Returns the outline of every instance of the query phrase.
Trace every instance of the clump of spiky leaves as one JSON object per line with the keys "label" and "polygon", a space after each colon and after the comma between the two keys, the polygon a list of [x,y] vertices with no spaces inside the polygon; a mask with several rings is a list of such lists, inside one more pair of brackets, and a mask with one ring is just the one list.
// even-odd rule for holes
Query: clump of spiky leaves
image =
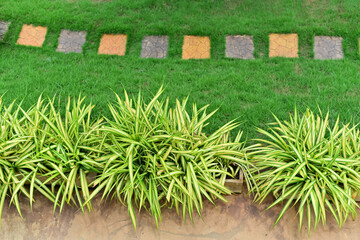
{"label": "clump of spiky leaves", "polygon": [[258,186],[258,191],[256,195],[256,200],[261,203],[269,194],[273,194],[277,199],[268,208],[283,202],[285,203],[274,225],[275,226],[291,206],[297,206],[299,218],[299,230],[301,229],[305,212],[307,216],[308,229],[310,233],[312,218],[314,222],[314,231],[320,220],[325,225],[326,217],[326,212],[330,211],[340,228],[350,214],[355,216],[358,206],[353,198],[360,191],[360,178],[359,169],[360,165],[359,132],[353,127],[349,129],[349,124],[340,128],[339,118],[332,127],[329,123],[329,113],[324,116],[315,114],[308,109],[301,117],[296,109],[294,114],[290,116],[290,121],[281,121],[275,117],[276,123],[269,125],[268,130],[258,129],[268,139],[258,139],[264,145],[259,148],[253,159],[256,168],[253,173]]}
{"label": "clump of spiky leaves", "polygon": [[[60,108],[55,106],[54,102],[55,98],[48,100],[48,111],[39,112],[44,121],[43,125],[40,127],[45,137],[41,141],[40,157],[44,160],[43,163],[46,167],[46,174],[42,175],[45,177],[44,184],[51,184],[51,189],[55,196],[54,212],[58,205],[61,212],[65,202],[69,204],[72,203],[79,206],[84,213],[84,207],[83,202],[89,198],[89,189],[87,177],[88,173],[101,173],[103,169],[103,161],[99,160],[102,154],[102,146],[103,138],[99,131],[103,120],[102,118],[93,120],[92,113],[94,106],[91,104],[83,104],[85,98],[80,97],[76,100],[72,100],[68,97],[64,118],[61,114]],[[90,212],[92,208],[91,201],[87,201],[86,206]]]}
{"label": "clump of spiky leaves", "polygon": [[199,110],[194,103],[191,114],[186,110],[187,100],[181,102],[177,100],[175,108],[169,108],[169,100],[159,100],[162,90],[161,88],[150,102],[146,103],[139,94],[137,99],[130,99],[125,91],[124,100],[117,96],[117,104],[109,104],[113,119],[107,119],[108,125],[102,128],[106,136],[104,147],[108,153],[108,157],[103,157],[105,167],[98,179],[93,182],[98,186],[90,196],[89,201],[103,189],[103,198],[111,195],[126,204],[134,226],[136,228],[136,219],[133,203],[140,209],[148,209],[153,216],[157,224],[161,219],[161,208],[166,205],[175,206],[178,213],[181,207],[184,220],[187,212],[192,220],[194,208],[200,215],[203,207],[203,197],[212,202],[216,198],[226,201],[222,194],[231,194],[229,190],[223,186],[226,176],[234,176],[241,168],[244,172],[248,181],[251,186],[252,176],[247,172],[249,168],[244,143],[240,141],[241,132],[232,143],[228,133],[239,125],[232,122],[225,125],[210,135],[206,135],[203,130],[208,120],[215,112],[206,113],[207,105]]}
{"label": "clump of spiky leaves", "polygon": [[[36,106],[30,108],[26,111],[21,107],[21,103],[17,105],[14,101],[6,107],[3,103],[2,98],[0,98],[0,220],[1,218],[6,197],[9,197],[10,203],[15,205],[20,215],[21,215],[19,200],[19,196],[22,192],[28,199],[31,207],[34,200],[33,195],[35,188],[50,200],[54,201],[54,196],[50,190],[40,181],[38,177],[45,169],[37,155],[37,151],[36,142],[39,134],[37,126],[41,121],[38,114],[38,109],[43,110],[43,106],[40,100]],[[25,187],[25,183],[30,186]]]}

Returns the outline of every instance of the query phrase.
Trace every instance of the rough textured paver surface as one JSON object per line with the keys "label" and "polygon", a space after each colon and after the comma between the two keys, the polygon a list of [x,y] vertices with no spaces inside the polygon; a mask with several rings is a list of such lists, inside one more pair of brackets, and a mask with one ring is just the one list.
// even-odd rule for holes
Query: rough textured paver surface
{"label": "rough textured paver surface", "polygon": [[254,54],[253,56],[254,48],[253,37],[251,36],[247,36],[236,35],[232,36],[226,36],[226,57],[232,58],[249,59],[254,59]]}
{"label": "rough textured paver surface", "polygon": [[210,38],[206,36],[191,36],[187,35],[185,36],[184,37],[184,41],[182,50],[182,58],[185,59],[199,59],[210,58]]}
{"label": "rough textured paver surface", "polygon": [[77,32],[79,31],[62,30],[59,37],[58,46],[56,51],[61,52],[68,53],[72,52],[76,53],[80,53],[82,52],[82,48],[86,40],[86,32],[84,31]]}
{"label": "rough textured paver surface", "polygon": [[142,46],[141,57],[144,58],[165,58],[167,57],[168,47],[168,36],[146,36],[142,41]]}
{"label": "rough textured paver surface", "polygon": [[47,27],[28,25],[24,24],[20,33],[19,37],[16,44],[30,46],[41,47],[45,39],[47,31]]}
{"label": "rough textured paver surface", "polygon": [[117,55],[121,56],[125,55],[126,50],[127,36],[128,35],[118,34],[114,35],[110,34],[104,34],[101,39],[100,44],[98,51],[99,54]]}
{"label": "rough textured paver surface", "polygon": [[297,58],[298,56],[298,35],[296,34],[270,34],[269,37],[269,44],[270,42],[269,51],[269,57],[278,57]]}
{"label": "rough textured paver surface", "polygon": [[10,24],[10,22],[0,21],[0,41],[2,41],[5,35],[8,30],[8,28]]}
{"label": "rough textured paver surface", "polygon": [[314,47],[315,60],[316,59],[341,59],[344,57],[342,47],[342,37],[322,36],[315,36]]}

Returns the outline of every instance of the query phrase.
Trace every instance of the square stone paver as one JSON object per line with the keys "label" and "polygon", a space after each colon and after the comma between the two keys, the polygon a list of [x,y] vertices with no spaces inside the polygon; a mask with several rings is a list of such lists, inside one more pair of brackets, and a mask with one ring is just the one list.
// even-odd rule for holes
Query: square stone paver
{"label": "square stone paver", "polygon": [[201,59],[210,58],[210,38],[206,36],[202,37],[203,36],[191,36],[187,35],[185,36],[184,37],[184,41],[182,49],[182,58],[185,59]]}
{"label": "square stone paver", "polygon": [[68,53],[72,52],[76,53],[80,53],[82,52],[82,48],[86,40],[86,32],[84,31],[77,32],[79,31],[62,30],[58,41],[58,46],[56,51],[61,52]]}
{"label": "square stone paver", "polygon": [[10,24],[10,22],[0,21],[0,41],[2,41],[5,35],[8,30],[8,28]]}
{"label": "square stone paver", "polygon": [[269,49],[269,57],[278,57],[297,58],[298,56],[298,35],[296,34],[270,34],[269,37],[269,44],[270,42]]}
{"label": "square stone paver", "polygon": [[249,59],[254,59],[254,54],[253,56],[254,48],[253,38],[254,37],[250,36],[232,35],[234,36],[226,36],[226,57],[232,58]]}
{"label": "square stone paver", "polygon": [[315,36],[314,47],[314,54],[315,54],[314,58],[317,59],[341,59],[344,57],[342,47],[342,37],[322,36]]}
{"label": "square stone paver", "polygon": [[47,31],[47,27],[28,25],[24,24],[20,33],[19,37],[16,44],[28,46],[40,47],[42,46],[46,36]]}
{"label": "square stone paver", "polygon": [[114,35],[110,34],[104,34],[101,39],[100,44],[98,51],[98,54],[117,55],[121,56],[125,55],[126,50],[127,36],[128,35],[118,34]]}
{"label": "square stone paver", "polygon": [[167,57],[168,47],[168,36],[146,36],[142,41],[142,46],[141,57],[144,58],[165,58]]}

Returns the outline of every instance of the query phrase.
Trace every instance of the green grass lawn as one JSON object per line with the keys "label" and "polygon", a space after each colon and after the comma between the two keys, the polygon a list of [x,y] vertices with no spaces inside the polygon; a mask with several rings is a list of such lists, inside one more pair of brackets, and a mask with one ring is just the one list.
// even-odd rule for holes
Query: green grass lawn
{"label": "green grass lawn", "polygon": [[[114,99],[113,91],[121,93],[124,87],[131,93],[136,93],[140,88],[149,98],[163,83],[166,87],[165,95],[172,99],[185,97],[190,94],[190,102],[196,102],[200,105],[211,104],[213,109],[221,106],[209,129],[214,129],[229,120],[236,118],[244,123],[243,127],[247,135],[251,138],[256,136],[254,126],[262,126],[267,122],[272,121],[272,112],[285,119],[296,104],[302,111],[306,106],[315,109],[319,106],[324,111],[329,109],[333,118],[339,114],[344,121],[360,122],[360,67],[358,37],[360,37],[360,14],[358,0],[333,1],[329,0],[318,1],[314,0],[294,1],[287,0],[199,1],[146,1],[46,0],[1,0],[0,5],[0,19],[12,22],[9,31],[0,47],[0,94],[7,92],[5,100],[25,98],[25,105],[31,105],[43,91],[46,95],[75,96],[81,93],[97,105],[98,113],[109,114],[106,103]],[[299,33],[300,59],[268,59],[268,33]],[[325,61],[313,60],[312,45],[314,35],[342,36],[345,59],[338,61]],[[234,60],[224,58],[225,44],[225,36],[230,34],[249,34],[254,36],[256,60]],[[183,35],[205,35],[211,37],[211,59],[186,61],[181,59],[181,50]],[[61,29],[86,30],[88,34],[83,54],[65,54],[55,52],[58,37]],[[169,35],[170,41],[168,58],[159,60],[149,59],[140,59],[141,41],[145,35]],[[129,35],[126,57],[96,55],[102,33],[124,33]],[[15,44],[23,23],[48,26],[48,35],[42,48],[23,47]]]}

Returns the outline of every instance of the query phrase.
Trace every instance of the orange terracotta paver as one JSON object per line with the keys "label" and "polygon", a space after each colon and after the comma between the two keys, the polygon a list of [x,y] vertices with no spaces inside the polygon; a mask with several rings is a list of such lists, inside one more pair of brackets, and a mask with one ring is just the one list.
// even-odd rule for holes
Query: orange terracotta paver
{"label": "orange terracotta paver", "polygon": [[297,58],[298,56],[298,35],[296,34],[270,34],[269,36],[270,40],[269,53],[269,57],[278,57]]}
{"label": "orange terracotta paver", "polygon": [[101,39],[100,44],[98,51],[98,55],[99,54],[118,55],[121,56],[125,55],[126,50],[127,36],[128,35],[118,34],[114,35],[110,34],[104,34]]}
{"label": "orange terracotta paver", "polygon": [[19,37],[17,41],[17,44],[29,46],[41,47],[44,41],[45,41],[45,37],[47,32],[47,28],[46,27],[29,25],[24,24],[20,33]]}
{"label": "orange terracotta paver", "polygon": [[184,41],[182,50],[182,58],[185,59],[201,59],[210,58],[210,38],[205,36],[206,37],[196,36],[190,36],[186,35],[185,37],[184,35]]}

